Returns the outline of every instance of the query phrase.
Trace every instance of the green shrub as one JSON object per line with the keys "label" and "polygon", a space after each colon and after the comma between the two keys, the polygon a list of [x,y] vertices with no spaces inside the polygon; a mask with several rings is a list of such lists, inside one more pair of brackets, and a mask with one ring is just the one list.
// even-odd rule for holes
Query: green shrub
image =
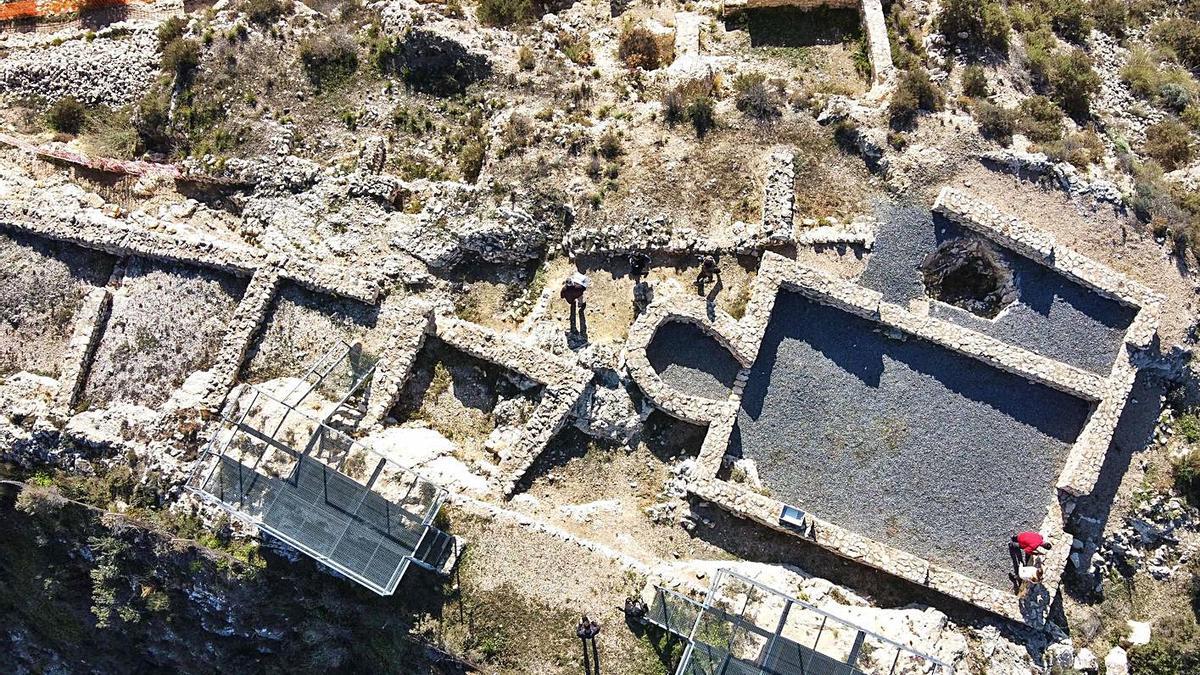
{"label": "green shrub", "polygon": [[1007,146],[1011,143],[1013,135],[1016,129],[1017,115],[1012,110],[982,100],[976,102],[973,107],[974,116],[979,126],[980,133],[985,137],[995,140]]}
{"label": "green shrub", "polygon": [[1009,34],[1011,26],[1009,15],[1003,3],[998,0],[945,0],[935,22],[935,27],[951,43],[984,45],[1002,51],[1007,51]]}
{"label": "green shrub", "polygon": [[1180,114],[1180,118],[1193,132],[1200,132],[1200,106],[1194,104],[1189,106]]}
{"label": "green shrub", "polygon": [[480,0],[477,11],[477,18],[486,25],[498,27],[503,27],[526,22],[533,18],[534,14],[531,0]]}
{"label": "green shrub", "polygon": [[1200,672],[1200,649],[1192,645],[1180,644],[1175,641],[1161,638],[1156,635],[1147,644],[1135,646],[1129,650],[1128,657],[1130,672],[1139,675],[1175,675]]}
{"label": "green shrub", "polygon": [[1200,22],[1193,19],[1183,18],[1173,18],[1158,22],[1151,31],[1151,35],[1156,42],[1172,50],[1181,63],[1192,69],[1200,68]]}
{"label": "green shrub", "polygon": [[986,98],[990,93],[986,74],[982,66],[975,64],[965,68],[961,76],[961,81],[963,89],[963,93],[968,96],[976,98]]}
{"label": "green shrub", "polygon": [[707,96],[698,96],[691,101],[687,108],[687,115],[698,137],[702,138],[716,125],[714,110],[714,105],[712,99]]}
{"label": "green shrub", "polygon": [[1033,96],[1023,100],[1019,106],[1018,129],[1031,140],[1038,143],[1052,142],[1061,139],[1063,132],[1063,113],[1051,100],[1043,96]]}
{"label": "green shrub", "polygon": [[270,24],[286,14],[290,14],[293,8],[290,0],[246,0],[240,9],[252,22],[264,25]]}
{"label": "green shrub", "polygon": [[458,162],[465,179],[469,182],[475,182],[480,174],[486,159],[487,148],[483,140],[479,138],[474,138],[465,143],[459,151]]}
{"label": "green shrub", "polygon": [[1072,49],[1069,55],[1057,57],[1050,77],[1055,99],[1065,111],[1078,121],[1090,117],[1090,105],[1092,96],[1099,91],[1101,84],[1100,76],[1095,72],[1087,55],[1081,49]]}
{"label": "green shrub", "polygon": [[172,16],[161,23],[156,30],[156,35],[158,44],[158,48],[161,52],[171,42],[176,39],[182,37],[187,25],[187,21],[182,16]]}
{"label": "green shrub", "polygon": [[1146,138],[1143,148],[1143,153],[1153,159],[1169,172],[1189,162],[1193,155],[1193,151],[1190,132],[1184,124],[1176,120],[1168,119],[1149,127],[1146,131]]}
{"label": "green shrub", "polygon": [[919,18],[911,8],[906,7],[904,3],[897,2],[892,4],[887,17],[887,26],[891,48],[893,63],[896,67],[902,70],[907,70],[922,63],[926,55],[923,36],[918,26]]}
{"label": "green shrub", "polygon": [[917,69],[906,72],[900,81],[889,106],[889,117],[892,125],[900,128],[911,126],[920,111],[939,112],[944,106],[944,95],[932,82],[924,69]]}
{"label": "green shrub", "polygon": [[1129,15],[1127,0],[1092,0],[1089,4],[1089,13],[1097,28],[1101,31],[1117,38],[1123,38],[1126,34]]}
{"label": "green shrub", "polygon": [[623,152],[623,150],[620,138],[614,130],[609,129],[598,139],[598,150],[599,154],[607,159],[612,160],[620,156]]}
{"label": "green shrub", "polygon": [[137,147],[139,151],[166,154],[173,150],[174,138],[169,128],[168,110],[169,104],[169,92],[154,90],[145,95],[137,104],[131,118],[133,128],[137,136]]}
{"label": "green shrub", "polygon": [[1158,89],[1158,101],[1165,107],[1177,113],[1184,111],[1192,103],[1192,94],[1188,87],[1178,82],[1166,82]]}
{"label": "green shrub", "polygon": [[320,87],[346,78],[357,70],[358,62],[356,45],[349,37],[341,33],[330,35],[322,33],[305,38],[301,43],[299,49],[300,56],[309,80],[315,86]]}
{"label": "green shrub", "polygon": [[1054,31],[1067,40],[1076,43],[1082,43],[1091,29],[1087,8],[1082,0],[1037,0],[1035,3],[1042,17],[1049,22]]}
{"label": "green shrub", "polygon": [[657,42],[653,34],[645,27],[626,21],[623,26],[619,39],[618,55],[628,68],[632,69],[655,70],[661,65],[661,59]]}
{"label": "green shrub", "polygon": [[54,103],[48,110],[46,114],[46,123],[52,129],[61,133],[78,134],[86,123],[87,113],[85,106],[73,97],[65,97]]}
{"label": "green shrub", "polygon": [[1160,80],[1159,65],[1150,52],[1144,47],[1138,46],[1131,50],[1126,63],[1120,70],[1121,78],[1130,88],[1133,93],[1143,98],[1150,98],[1160,89]]}
{"label": "green shrub", "polygon": [[162,56],[162,69],[175,74],[180,79],[188,77],[191,73],[200,64],[200,44],[194,40],[182,38],[175,38],[164,48]]}
{"label": "green shrub", "polygon": [[1094,131],[1087,130],[1070,134],[1060,141],[1048,143],[1041,148],[1049,158],[1056,162],[1067,162],[1081,170],[1085,170],[1090,165],[1101,161],[1104,154],[1104,146],[1102,140]]}
{"label": "green shrub", "polygon": [[1025,48],[1025,65],[1035,86],[1043,93],[1050,85],[1051,74],[1055,59],[1055,49],[1057,41],[1054,35],[1045,24],[1036,29],[1025,33],[1022,36]]}
{"label": "green shrub", "polygon": [[770,91],[765,82],[765,76],[760,73],[739,74],[734,81],[735,100],[736,108],[748,116],[760,120],[765,120],[777,117],[781,115],[779,98],[776,92]]}

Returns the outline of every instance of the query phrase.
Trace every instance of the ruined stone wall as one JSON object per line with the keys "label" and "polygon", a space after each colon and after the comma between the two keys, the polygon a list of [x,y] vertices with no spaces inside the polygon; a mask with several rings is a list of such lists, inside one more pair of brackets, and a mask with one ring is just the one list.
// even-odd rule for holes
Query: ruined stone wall
{"label": "ruined stone wall", "polygon": [[64,356],[59,378],[59,388],[55,400],[55,407],[61,415],[70,415],[87,379],[88,366],[103,331],[104,322],[112,300],[110,291],[106,288],[94,288],[84,299],[75,315],[73,332]]}
{"label": "ruined stone wall", "polygon": [[592,378],[592,373],[560,357],[479,325],[446,316],[437,316],[434,323],[437,337],[463,352],[523,375],[544,385],[542,399],[527,421],[517,441],[501,456],[502,492],[507,496],[514,491],[517,483],[545,448],[553,436],[564,424]]}

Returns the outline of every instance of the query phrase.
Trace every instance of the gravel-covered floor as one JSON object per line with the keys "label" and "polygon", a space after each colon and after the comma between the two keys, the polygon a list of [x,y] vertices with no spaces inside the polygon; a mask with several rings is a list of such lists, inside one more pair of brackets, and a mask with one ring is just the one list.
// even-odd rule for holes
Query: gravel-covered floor
{"label": "gravel-covered floor", "polygon": [[647,356],[651,365],[664,381],[680,391],[695,396],[712,399],[723,399],[728,396],[740,367],[735,358],[717,341],[691,322],[670,321],[660,327],[647,347]]}
{"label": "gravel-covered floor", "polygon": [[[1046,267],[1006,249],[998,249],[1004,262],[1012,269],[1019,298],[992,321],[943,303],[933,303],[932,315],[1022,347],[1043,355],[1096,373],[1107,374],[1123,342],[1125,332],[1135,316],[1134,310],[1093,292]],[[883,204],[878,210],[880,226],[870,259],[859,283],[883,293],[887,300],[905,306],[911,299],[925,296],[925,290],[918,267],[926,255],[946,240],[964,234],[960,227],[924,209]]]}
{"label": "gravel-covered floor", "polygon": [[1037,528],[1054,496],[1054,487],[1069,448],[1087,419],[1087,403],[915,338],[901,340],[883,335],[877,324],[807,300],[797,294],[782,290],[745,390],[729,452],[756,460],[759,476],[772,495],[830,521],[1002,588],[1010,565],[1005,544],[1013,531]]}

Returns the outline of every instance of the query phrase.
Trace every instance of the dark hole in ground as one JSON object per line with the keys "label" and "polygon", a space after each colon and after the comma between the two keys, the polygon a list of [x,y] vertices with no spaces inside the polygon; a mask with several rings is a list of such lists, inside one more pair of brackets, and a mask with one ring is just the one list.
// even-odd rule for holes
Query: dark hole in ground
{"label": "dark hole in ground", "polygon": [[961,308],[983,317],[993,318],[1018,298],[1012,272],[990,245],[977,238],[957,238],[945,242],[923,260],[919,268],[929,297]]}

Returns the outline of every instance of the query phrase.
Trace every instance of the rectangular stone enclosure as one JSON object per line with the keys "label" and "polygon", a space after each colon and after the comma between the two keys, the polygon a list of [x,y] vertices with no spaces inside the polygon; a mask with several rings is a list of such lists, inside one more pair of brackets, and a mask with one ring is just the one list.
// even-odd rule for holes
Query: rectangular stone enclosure
{"label": "rectangular stone enclosure", "polygon": [[1006,543],[1011,532],[1039,528],[1057,494],[1055,487],[1070,448],[1088,419],[1090,403],[934,344],[781,288],[743,394],[727,452],[754,460],[762,485],[773,498],[816,514],[825,520],[999,588],[1007,584],[1009,565]]}

